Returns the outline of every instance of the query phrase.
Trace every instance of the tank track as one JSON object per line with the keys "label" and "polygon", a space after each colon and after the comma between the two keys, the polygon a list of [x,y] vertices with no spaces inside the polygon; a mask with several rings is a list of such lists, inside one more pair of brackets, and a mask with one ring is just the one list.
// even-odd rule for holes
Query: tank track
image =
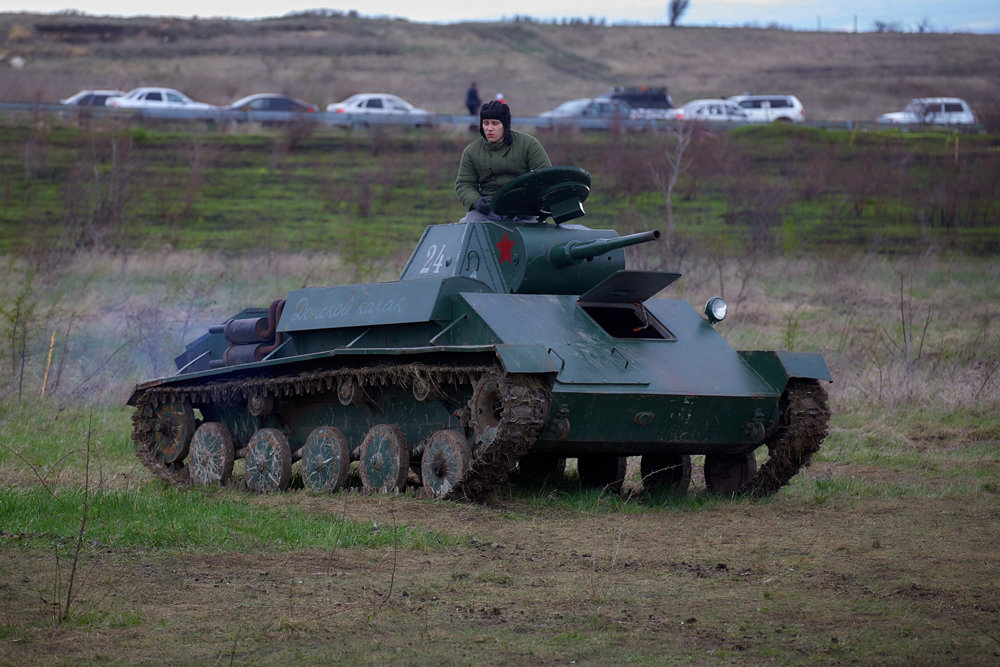
{"label": "tank track", "polygon": [[[492,365],[431,365],[414,364],[334,369],[273,377],[244,378],[198,385],[153,386],[141,392],[135,402],[132,436],[138,458],[156,476],[173,485],[188,485],[190,476],[184,463],[166,463],[156,455],[153,438],[155,409],[161,404],[173,401],[188,402],[193,405],[213,403],[245,403],[252,396],[268,395],[283,397],[328,393],[335,398],[339,381],[345,377],[355,377],[363,388],[391,384],[410,386],[416,381],[441,386],[451,384],[472,386],[483,375],[499,372]],[[549,402],[549,391],[538,380],[525,376],[505,376],[502,418],[495,437],[488,447],[477,448],[473,466],[462,482],[449,493],[447,497],[482,502],[490,499],[519,459],[531,446],[544,424]],[[463,425],[469,428],[469,414],[466,408],[462,418]]]}
{"label": "tank track", "polygon": [[830,412],[826,389],[815,380],[790,379],[781,400],[782,415],[780,429],[766,442],[770,457],[760,468],[757,475],[740,489],[740,493],[756,497],[762,497],[772,495],[785,485],[804,467],[809,465],[812,454],[818,451],[829,431]]}
{"label": "tank track", "polygon": [[445,496],[450,499],[469,500],[481,503],[489,503],[494,499],[495,493],[503,483],[520,458],[528,452],[545,424],[550,402],[550,390],[538,379],[531,376],[503,376],[501,383],[502,409],[495,436],[487,443],[477,443],[474,460],[470,472]]}
{"label": "tank track", "polygon": [[146,467],[158,477],[173,485],[186,485],[190,482],[189,471],[183,463],[167,463],[156,456],[153,440],[153,429],[154,409],[161,403],[157,399],[159,395],[156,390],[150,390],[139,397],[136,403],[136,409],[132,417],[133,428],[132,437],[137,456]]}

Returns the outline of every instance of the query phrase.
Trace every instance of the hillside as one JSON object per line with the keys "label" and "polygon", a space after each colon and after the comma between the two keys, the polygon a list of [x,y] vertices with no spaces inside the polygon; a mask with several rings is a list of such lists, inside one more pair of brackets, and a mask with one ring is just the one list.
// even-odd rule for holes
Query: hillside
{"label": "hillside", "polygon": [[569,98],[602,94],[615,85],[668,85],[676,104],[699,97],[727,96],[741,92],[792,92],[802,99],[809,117],[815,120],[871,120],[880,112],[897,109],[913,96],[950,95],[965,97],[992,126],[1000,101],[1000,35],[880,33],[845,34],[745,28],[669,28],[661,26],[599,26],[579,22],[559,25],[526,22],[435,25],[343,15],[305,15],[254,21],[209,19],[131,18],[0,13],[0,52],[8,63],[16,55],[26,60],[24,68],[0,67],[0,94],[4,101],[55,101],[85,87],[129,89],[141,85],[168,85],[199,99],[219,105],[251,92],[284,92],[324,105],[360,91],[390,91],[440,113],[461,113],[465,87],[475,79],[484,95],[503,92],[517,114],[534,115]]}

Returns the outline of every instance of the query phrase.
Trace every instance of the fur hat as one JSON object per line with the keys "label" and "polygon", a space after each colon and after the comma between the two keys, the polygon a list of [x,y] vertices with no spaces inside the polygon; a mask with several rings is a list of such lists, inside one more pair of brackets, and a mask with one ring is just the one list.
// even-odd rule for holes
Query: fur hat
{"label": "fur hat", "polygon": [[485,134],[482,128],[482,120],[487,119],[494,119],[498,120],[502,123],[504,130],[503,143],[509,146],[512,142],[511,127],[511,116],[509,108],[507,104],[495,100],[485,103],[480,110],[480,133],[485,140]]}

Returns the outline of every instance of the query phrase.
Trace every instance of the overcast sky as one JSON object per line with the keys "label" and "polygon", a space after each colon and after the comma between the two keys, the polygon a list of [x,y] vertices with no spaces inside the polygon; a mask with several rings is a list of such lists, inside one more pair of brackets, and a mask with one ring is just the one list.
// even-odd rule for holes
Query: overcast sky
{"label": "overcast sky", "polygon": [[[346,12],[355,9],[364,16],[395,16],[415,21],[444,23],[472,20],[493,20],[520,15],[546,20],[554,18],[600,18],[609,23],[665,23],[667,1],[630,0],[500,0],[495,2],[414,0],[312,0],[277,2],[261,0],[0,0],[0,11],[56,12],[71,9],[94,15],[151,15],[252,18],[278,16],[293,11],[317,8],[327,8]],[[877,22],[893,24],[901,30],[914,31],[918,24],[929,25],[932,31],[1000,33],[1000,0],[870,0],[866,1],[723,0],[692,0],[679,24],[691,26],[772,26],[808,30],[870,31]]]}

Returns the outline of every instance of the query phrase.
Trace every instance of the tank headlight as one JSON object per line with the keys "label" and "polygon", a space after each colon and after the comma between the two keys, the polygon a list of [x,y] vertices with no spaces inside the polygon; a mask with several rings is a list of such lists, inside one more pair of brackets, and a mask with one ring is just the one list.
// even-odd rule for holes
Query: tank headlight
{"label": "tank headlight", "polygon": [[712,297],[706,304],[704,312],[710,323],[714,324],[725,319],[727,312],[727,304],[723,298],[719,297]]}

